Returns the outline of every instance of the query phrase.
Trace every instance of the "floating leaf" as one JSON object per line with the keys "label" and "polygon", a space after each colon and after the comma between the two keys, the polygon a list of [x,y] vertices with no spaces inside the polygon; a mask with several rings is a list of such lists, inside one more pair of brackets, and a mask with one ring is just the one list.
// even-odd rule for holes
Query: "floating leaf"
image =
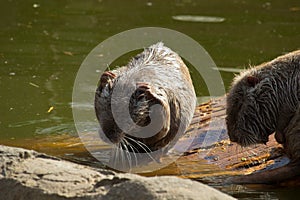
{"label": "floating leaf", "polygon": [[54,107],[52,105],[48,110],[47,112],[50,113],[52,110],[53,112]]}

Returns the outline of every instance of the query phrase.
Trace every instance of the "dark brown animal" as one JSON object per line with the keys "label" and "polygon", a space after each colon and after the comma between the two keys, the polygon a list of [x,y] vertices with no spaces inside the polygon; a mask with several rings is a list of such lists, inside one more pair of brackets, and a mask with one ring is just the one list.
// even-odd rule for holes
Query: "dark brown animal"
{"label": "dark brown animal", "polygon": [[[192,119],[196,103],[196,97],[188,69],[180,57],[170,49],[166,47],[160,42],[147,48],[140,54],[133,58],[128,65],[111,71],[104,72],[100,79],[99,85],[95,95],[95,107],[96,115],[105,136],[110,142],[122,148],[132,152],[146,152],[155,151],[166,146],[175,138],[183,134]],[[149,135],[143,128],[151,125]],[[117,108],[113,110],[113,105]],[[116,118],[119,118],[118,122]]]}
{"label": "dark brown animal", "polygon": [[282,144],[287,154],[291,160],[288,165],[275,169],[267,171],[255,173],[250,175],[232,178],[231,181],[237,183],[270,183],[279,182],[300,175],[300,51],[296,51],[291,53],[281,56],[271,61],[250,69],[235,78],[233,82],[227,98],[227,116],[226,120],[229,136],[231,141],[236,142],[243,146],[247,146],[259,143],[266,143],[270,134],[275,133],[276,141]]}

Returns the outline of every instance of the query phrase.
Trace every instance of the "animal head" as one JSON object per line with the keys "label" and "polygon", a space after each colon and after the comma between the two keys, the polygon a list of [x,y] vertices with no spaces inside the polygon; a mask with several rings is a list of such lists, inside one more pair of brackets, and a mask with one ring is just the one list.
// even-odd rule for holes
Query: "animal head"
{"label": "animal head", "polygon": [[256,69],[252,69],[236,78],[231,88],[227,97],[227,113],[226,122],[229,136],[231,141],[236,142],[244,146],[259,143],[266,143],[268,140],[268,136],[275,131],[275,124],[277,116],[276,94],[276,87],[272,78],[259,76]]}
{"label": "animal head", "polygon": [[[119,73],[119,71],[113,70],[115,71],[104,72],[100,79],[98,88],[97,88],[95,96],[95,111],[102,130],[109,141],[115,144],[123,146],[129,145],[132,149],[129,150],[141,152],[152,150],[150,146],[153,146],[152,142],[158,141],[164,137],[165,137],[169,130],[170,124],[170,109],[168,105],[167,95],[164,89],[155,87],[149,83],[142,82],[138,82],[134,85],[130,85],[131,80],[125,75]],[[159,130],[149,137],[139,137],[141,127],[147,126],[151,123],[158,127],[158,129],[150,127],[150,131],[155,130]],[[129,95],[130,95],[129,100],[127,105],[123,106],[118,104],[123,103],[123,97]],[[121,124],[125,126],[128,124],[128,116],[135,125],[124,128],[118,126]],[[113,115],[112,106],[113,102],[118,108]],[[120,92],[116,92],[117,94],[113,94],[113,93],[117,86]],[[154,105],[159,105],[159,109],[152,109]],[[129,109],[129,116],[123,115]],[[122,120],[116,121],[115,117]],[[133,90],[129,89],[133,86]]]}

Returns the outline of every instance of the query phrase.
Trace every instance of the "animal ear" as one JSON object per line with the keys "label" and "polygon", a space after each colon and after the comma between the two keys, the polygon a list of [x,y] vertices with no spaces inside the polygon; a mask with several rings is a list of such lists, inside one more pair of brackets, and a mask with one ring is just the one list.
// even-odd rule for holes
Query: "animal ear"
{"label": "animal ear", "polygon": [[100,81],[100,85],[98,85],[102,88],[104,88],[107,83],[109,83],[110,80],[111,82],[111,80],[116,78],[116,75],[113,73],[109,71],[104,72],[101,76]]}
{"label": "animal ear", "polygon": [[256,77],[254,76],[248,76],[247,79],[247,83],[251,86],[253,87],[261,81]]}

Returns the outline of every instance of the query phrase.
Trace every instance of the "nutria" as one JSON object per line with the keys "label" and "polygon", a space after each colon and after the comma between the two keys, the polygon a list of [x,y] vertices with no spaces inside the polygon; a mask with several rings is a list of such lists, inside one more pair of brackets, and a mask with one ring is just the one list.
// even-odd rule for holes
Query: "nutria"
{"label": "nutria", "polygon": [[[188,69],[180,57],[174,52],[162,43],[158,43],[147,48],[141,53],[133,58],[127,65],[111,71],[104,72],[100,78],[99,85],[96,91],[94,104],[97,118],[106,137],[111,143],[116,144],[129,151],[136,152],[155,151],[169,144],[176,137],[182,135],[192,119],[196,103],[196,98],[194,89]],[[154,125],[150,130],[151,131],[158,128],[158,131],[148,137],[139,128],[148,126],[152,121]],[[124,130],[119,126],[121,125],[126,127],[128,118],[125,113],[129,108],[130,120],[134,121],[134,126],[130,125]],[[154,105],[160,105],[162,109],[158,110],[152,109]],[[128,97],[128,104],[122,105],[125,101],[124,95]],[[115,117],[119,117],[120,119],[117,124]],[[113,105],[117,105],[117,109],[113,110]],[[155,112],[155,117],[150,116]]]}
{"label": "nutria", "polygon": [[289,179],[300,174],[300,81],[300,51],[298,50],[279,57],[271,61],[250,69],[235,78],[233,82],[227,98],[227,116],[226,120],[229,136],[231,141],[236,142],[243,146],[248,146],[252,144],[263,143],[265,144],[268,140],[269,135],[275,132],[275,138],[277,142],[282,144],[284,149],[290,160],[289,164],[279,168],[267,171],[259,172],[250,175],[232,178],[231,181],[237,183],[274,183]]}

